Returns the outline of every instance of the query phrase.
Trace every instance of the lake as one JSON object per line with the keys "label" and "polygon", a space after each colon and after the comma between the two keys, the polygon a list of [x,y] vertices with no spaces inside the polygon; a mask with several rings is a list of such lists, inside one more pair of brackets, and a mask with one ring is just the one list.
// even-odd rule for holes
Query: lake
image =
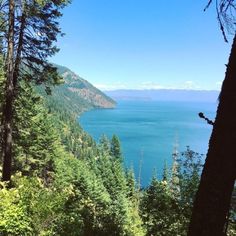
{"label": "lake", "polygon": [[97,142],[103,133],[110,137],[114,134],[118,135],[120,139],[126,167],[133,167],[135,172],[136,178],[141,177],[141,182],[142,186],[146,186],[150,181],[150,179],[155,170],[160,178],[165,161],[170,167],[172,163],[172,153],[175,145],[178,145],[178,152],[186,150],[186,146],[190,146],[193,151],[203,154],[207,153],[209,138],[212,130],[212,126],[208,124],[202,119],[199,118],[198,113],[202,112],[210,119],[214,120],[217,103],[190,102],[138,101],[118,101],[116,109],[96,109],[85,113],[78,119],[84,130],[90,134]]}

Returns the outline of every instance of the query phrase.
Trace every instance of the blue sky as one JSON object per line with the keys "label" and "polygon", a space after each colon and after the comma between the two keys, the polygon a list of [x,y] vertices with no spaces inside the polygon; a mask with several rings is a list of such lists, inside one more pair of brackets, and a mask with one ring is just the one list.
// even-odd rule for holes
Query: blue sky
{"label": "blue sky", "polygon": [[[207,12],[202,12],[208,0],[174,0],[170,1],[162,0],[73,0],[71,5],[63,10],[64,14],[60,21],[62,30],[66,35],[58,40],[58,45],[61,50],[51,61],[66,66],[102,90],[121,89],[181,88],[198,89],[219,89],[225,73],[225,64],[227,63],[231,45],[224,42],[216,19],[215,6],[211,7]],[[231,36],[229,42],[233,41]]]}

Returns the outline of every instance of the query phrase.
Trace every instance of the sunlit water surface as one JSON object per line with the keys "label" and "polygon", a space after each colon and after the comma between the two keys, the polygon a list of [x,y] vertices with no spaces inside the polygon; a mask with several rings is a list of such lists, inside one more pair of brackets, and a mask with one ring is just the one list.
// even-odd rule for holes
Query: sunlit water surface
{"label": "sunlit water surface", "polygon": [[83,114],[79,119],[81,125],[97,142],[103,133],[110,137],[114,134],[118,135],[121,141],[125,164],[128,167],[133,167],[137,178],[141,172],[141,185],[146,186],[149,182],[155,168],[160,177],[165,160],[169,166],[171,166],[173,149],[175,144],[178,143],[178,149],[180,152],[185,150],[187,145],[196,152],[206,154],[208,147],[209,138],[213,127],[209,125],[203,120],[198,117],[198,113],[203,112],[209,118],[214,120],[217,103],[178,102],[136,101],[120,101],[115,109],[99,109],[90,111]]}

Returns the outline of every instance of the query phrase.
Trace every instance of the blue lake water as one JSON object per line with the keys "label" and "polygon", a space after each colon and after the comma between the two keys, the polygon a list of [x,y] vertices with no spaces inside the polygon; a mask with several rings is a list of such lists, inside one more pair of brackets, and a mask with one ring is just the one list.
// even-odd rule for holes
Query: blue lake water
{"label": "blue lake water", "polygon": [[79,121],[86,132],[88,132],[97,142],[103,133],[110,137],[114,134],[118,135],[121,141],[122,149],[126,166],[134,168],[136,177],[141,176],[141,184],[144,186],[148,184],[155,168],[159,177],[162,175],[162,171],[165,160],[170,167],[172,160],[172,152],[177,139],[178,147],[179,152],[186,150],[186,146],[190,146],[191,149],[202,154],[206,154],[208,147],[208,143],[212,129],[206,122],[198,117],[198,113],[203,112],[209,118],[214,120],[217,103],[211,103],[185,102],[141,101],[119,101],[115,109],[99,109],[90,111],[85,113],[80,117]]}

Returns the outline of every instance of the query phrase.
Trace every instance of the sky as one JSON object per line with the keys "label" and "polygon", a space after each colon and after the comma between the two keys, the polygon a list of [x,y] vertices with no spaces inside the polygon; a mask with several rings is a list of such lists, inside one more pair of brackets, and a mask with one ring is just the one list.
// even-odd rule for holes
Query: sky
{"label": "sky", "polygon": [[203,10],[208,1],[206,0],[119,0],[72,0],[72,3],[63,10],[63,16],[60,20],[60,26],[65,36],[58,39],[57,45],[61,50],[50,61],[67,67],[102,90],[129,89],[186,89],[219,90],[224,76],[233,37],[229,35],[229,44],[225,43],[219,28],[214,5],[205,12]]}

